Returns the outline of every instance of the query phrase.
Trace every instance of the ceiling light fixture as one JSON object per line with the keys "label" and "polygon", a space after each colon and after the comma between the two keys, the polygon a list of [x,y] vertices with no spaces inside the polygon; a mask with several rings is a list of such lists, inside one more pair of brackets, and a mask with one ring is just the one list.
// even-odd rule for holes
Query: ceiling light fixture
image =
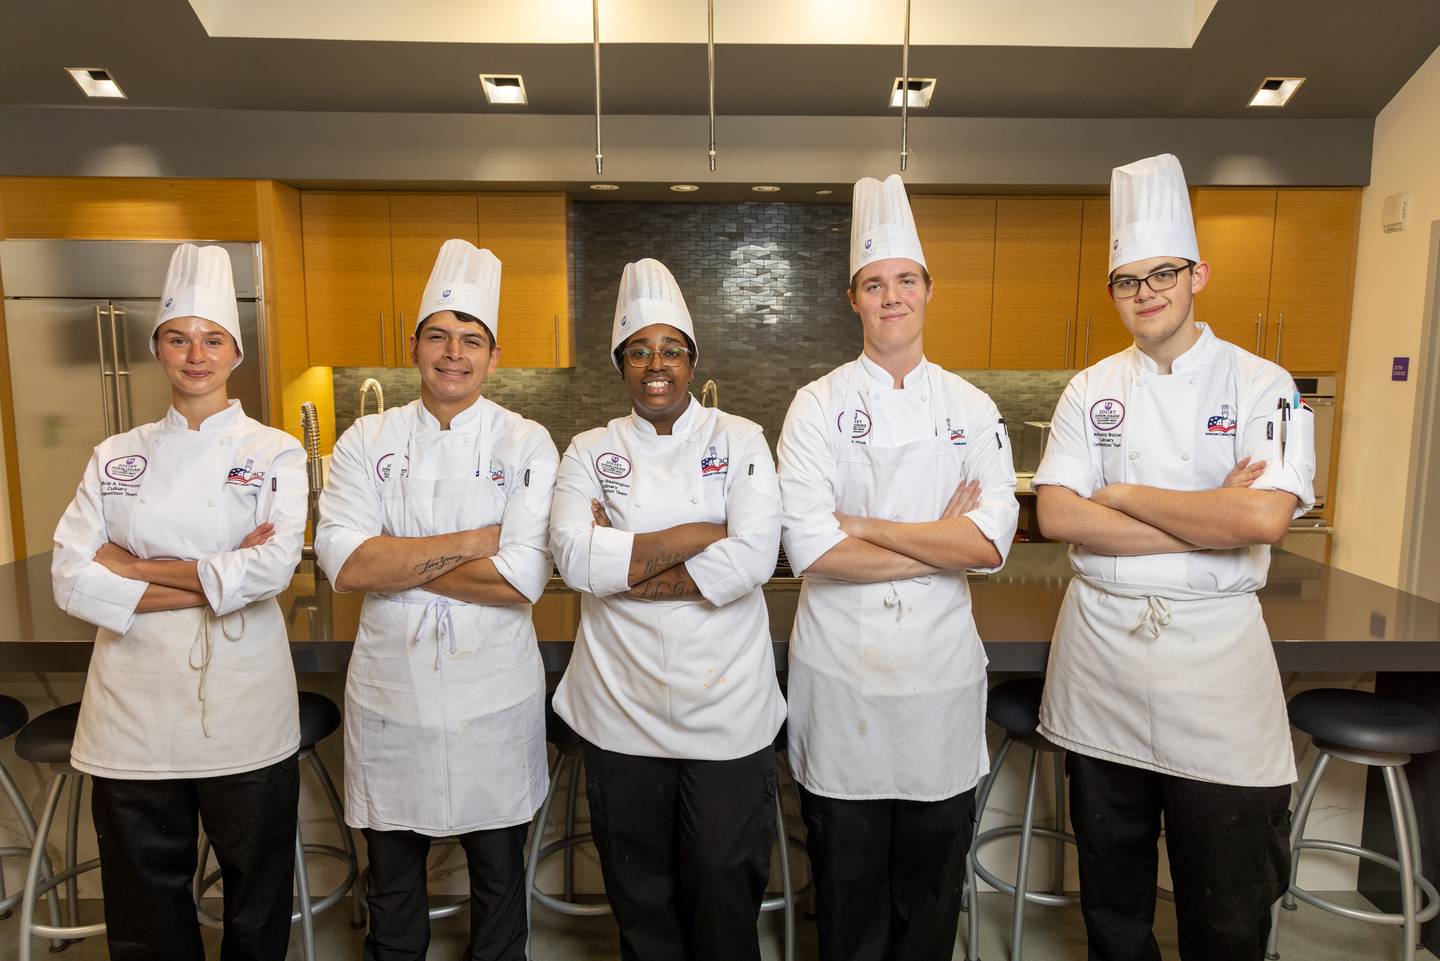
{"label": "ceiling light fixture", "polygon": [[598,184],[593,184],[589,185],[591,190],[602,191],[617,191],[620,189],[619,185],[602,183]]}
{"label": "ceiling light fixture", "polygon": [[107,99],[126,99],[126,96],[106,68],[65,68],[66,72],[71,76],[87,97]]}
{"label": "ceiling light fixture", "polygon": [[751,187],[751,191],[759,193],[772,193],[780,191],[780,187],[775,185],[757,185]]}
{"label": "ceiling light fixture", "polygon": [[687,193],[699,191],[698,185],[688,184],[676,184],[670,186],[669,190],[680,193]]}
{"label": "ceiling light fixture", "polygon": [[815,194],[821,196],[827,196],[832,194],[834,190],[828,189],[816,189]]}
{"label": "ceiling light fixture", "polygon": [[528,101],[522,76],[518,74],[481,74],[479,75],[487,102],[491,104],[514,105],[527,105]]}
{"label": "ceiling light fixture", "polygon": [[[929,108],[937,82],[936,78],[909,78],[908,83],[908,107],[915,109]],[[890,93],[889,107],[902,107],[902,91],[907,85],[906,79],[902,77],[896,77]]]}
{"label": "ceiling light fixture", "polygon": [[1248,105],[1252,107],[1284,107],[1307,78],[1300,77],[1267,77],[1262,82],[1250,100]]}

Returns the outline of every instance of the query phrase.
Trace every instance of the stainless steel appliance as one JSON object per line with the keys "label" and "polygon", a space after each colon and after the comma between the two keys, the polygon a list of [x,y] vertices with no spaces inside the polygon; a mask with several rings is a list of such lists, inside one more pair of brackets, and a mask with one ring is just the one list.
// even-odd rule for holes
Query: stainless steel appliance
{"label": "stainless steel appliance", "polygon": [[1335,426],[1335,399],[1337,378],[1333,376],[1303,376],[1295,378],[1296,385],[1304,400],[1314,410],[1314,439],[1316,459],[1316,469],[1314,484],[1316,498],[1315,513],[1327,505],[1330,488],[1330,465]]}
{"label": "stainless steel appliance", "polygon": [[[174,242],[9,240],[0,242],[0,279],[3,283],[19,464],[11,465],[21,491],[27,555],[50,550],[55,526],[72,496],[94,446],[106,437],[163,417],[170,403],[170,385],[150,352],[150,336]],[[246,359],[229,378],[228,391],[256,419],[265,420],[263,309],[259,247],[256,243],[223,244],[232,260]]]}
{"label": "stainless steel appliance", "polygon": [[1021,455],[1020,472],[1033,473],[1038,471],[1051,430],[1051,421],[1043,422],[1024,422]]}

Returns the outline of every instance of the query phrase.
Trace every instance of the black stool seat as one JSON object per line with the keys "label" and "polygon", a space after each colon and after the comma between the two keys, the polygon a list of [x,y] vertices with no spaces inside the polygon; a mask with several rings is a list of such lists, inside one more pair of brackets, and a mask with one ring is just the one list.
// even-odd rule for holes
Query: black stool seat
{"label": "black stool seat", "polygon": [[80,701],[44,712],[28,723],[20,732],[16,740],[15,748],[17,756],[31,762],[49,764],[69,763],[71,747],[75,734],[80,708]]}
{"label": "black stool seat", "polygon": [[0,740],[7,738],[19,731],[28,722],[28,712],[24,706],[19,700],[7,695],[0,695]]}
{"label": "black stool seat", "polygon": [[583,740],[553,709],[553,697],[547,696],[545,713],[546,723],[546,740],[555,746],[560,753],[571,756],[581,756]]}
{"label": "black stool seat", "polygon": [[301,691],[298,696],[299,700],[299,717],[301,737],[301,749],[311,749],[320,741],[334,733],[341,726],[341,713],[339,708],[329,697],[313,692]]}
{"label": "black stool seat", "polygon": [[987,703],[987,716],[989,720],[1005,729],[1010,738],[1036,750],[1053,751],[1059,749],[1037,733],[1044,682],[1044,678],[1023,678],[998,684],[989,691]]}
{"label": "black stool seat", "polygon": [[1301,693],[1290,701],[1288,710],[1291,725],[1318,740],[1355,750],[1403,754],[1421,754],[1440,749],[1440,721],[1428,711],[1404,701],[1373,693],[1348,689],[1316,689]]}

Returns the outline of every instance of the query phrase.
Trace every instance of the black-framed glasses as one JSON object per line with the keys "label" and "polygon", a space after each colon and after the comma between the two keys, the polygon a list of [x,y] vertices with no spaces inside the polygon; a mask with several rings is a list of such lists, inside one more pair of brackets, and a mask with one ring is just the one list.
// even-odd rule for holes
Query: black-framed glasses
{"label": "black-framed glasses", "polygon": [[690,353],[687,347],[668,345],[657,351],[645,346],[634,346],[624,349],[623,353],[629,365],[638,368],[649,367],[652,357],[659,353],[662,365],[666,367],[677,367]]}
{"label": "black-framed glasses", "polygon": [[1122,300],[1131,299],[1138,294],[1142,283],[1153,292],[1158,293],[1175,287],[1182,272],[1194,268],[1194,263],[1188,263],[1183,267],[1164,267],[1140,278],[1123,277],[1109,283],[1108,287],[1114,298]]}

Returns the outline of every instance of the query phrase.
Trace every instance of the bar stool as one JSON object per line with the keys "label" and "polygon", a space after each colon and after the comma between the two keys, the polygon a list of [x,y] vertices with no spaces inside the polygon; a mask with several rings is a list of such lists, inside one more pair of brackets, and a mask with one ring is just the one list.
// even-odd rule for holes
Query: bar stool
{"label": "bar stool", "polygon": [[[976,882],[977,875],[992,886],[1014,898],[1011,957],[1015,961],[1022,957],[1024,905],[1069,906],[1079,904],[1079,896],[1064,894],[1064,844],[1076,844],[1073,834],[1065,832],[1065,790],[1064,751],[1036,733],[1044,683],[1040,677],[1003,682],[989,691],[987,717],[1006,731],[990,773],[983,781],[976,801],[976,831],[966,863],[966,886],[968,893],[968,936],[965,955],[967,961],[978,961],[979,911]],[[1018,742],[1032,751],[1022,823],[978,831],[990,794],[1012,746]],[[1017,835],[1021,838],[1015,883],[1001,880],[979,862],[981,847],[1000,838]],[[1050,893],[1026,890],[1033,838],[1037,837],[1058,842]],[[1035,805],[1041,755],[1048,754],[1053,758],[1055,787],[1054,828],[1036,827]]]}
{"label": "bar stool", "polygon": [[[780,866],[782,890],[776,895],[762,899],[761,912],[784,910],[784,961],[793,961],[795,954],[794,948],[796,903],[806,900],[813,890],[813,877],[800,890],[794,889],[789,853],[792,847],[806,856],[807,850],[803,841],[790,835],[785,826],[781,786],[777,777],[777,789],[774,806],[776,821],[776,838],[780,846]],[[788,776],[787,724],[783,722],[774,742],[777,770],[784,768]]]}
{"label": "bar stool", "polygon": [[[26,802],[6,767],[0,762],[0,786],[15,812],[28,846],[0,847],[0,858],[25,858],[28,864],[34,842],[36,824]],[[6,695],[0,695],[0,741],[6,740],[23,728],[29,719],[27,710],[19,700]],[[0,920],[8,919],[23,897],[23,890],[8,895],[5,886],[3,868],[0,868]],[[49,893],[52,922],[59,925],[58,895],[53,888]],[[42,878],[48,877],[50,869],[47,856],[42,862]]]}
{"label": "bar stool", "polygon": [[[63,950],[66,940],[79,940],[103,934],[106,929],[104,922],[80,926],[78,915],[78,876],[101,866],[98,858],[77,865],[76,858],[81,803],[86,776],[70,766],[70,753],[80,709],[79,701],[44,713],[29,722],[18,734],[15,747],[17,755],[24,760],[50,766],[51,778],[42,815],[36,829],[25,882],[20,916],[19,961],[32,961],[32,937],[37,936],[52,940],[51,952]],[[45,846],[57,815],[61,794],[70,786],[64,866],[59,872],[51,873],[46,866]],[[58,924],[52,899],[52,924],[45,925],[34,922],[35,902],[62,883],[66,886],[65,925]]]}
{"label": "bar stool", "polygon": [[[1419,826],[1404,767],[1412,756],[1440,749],[1440,722],[1430,712],[1404,701],[1372,693],[1347,689],[1315,689],[1299,694],[1288,703],[1290,725],[1311,736],[1318,754],[1295,809],[1290,841],[1291,867],[1287,892],[1272,910],[1272,924],[1265,957],[1278,959],[1279,906],[1295,910],[1294,898],[1335,914],[1355,920],[1404,927],[1404,961],[1413,961],[1420,925],[1440,914],[1440,893],[1420,872]],[[1398,859],[1356,845],[1304,837],[1304,829],[1318,786],[1332,757],[1381,769],[1390,806]],[[1297,886],[1299,853],[1309,848],[1354,856],[1394,869],[1404,881],[1400,886],[1402,909],[1400,914],[1364,911],[1336,904]]]}
{"label": "bar stool", "polygon": [[[303,825],[297,821],[295,841],[296,879],[299,909],[291,915],[291,924],[301,923],[304,961],[316,961],[313,917],[333,906],[354,888],[359,873],[358,856],[351,831],[345,822],[343,807],[332,779],[315,749],[318,742],[334,733],[341,726],[341,712],[334,702],[321,694],[301,691],[299,695],[300,746],[298,758],[301,763],[308,763],[324,791],[343,847],[303,841]],[[205,874],[211,846],[208,837],[202,834],[197,870],[192,886],[192,896],[200,922],[208,927],[221,928],[224,921],[201,907],[203,895],[223,877],[220,870]],[[331,891],[316,899],[310,890],[306,856],[330,857],[346,866],[345,879]]]}

